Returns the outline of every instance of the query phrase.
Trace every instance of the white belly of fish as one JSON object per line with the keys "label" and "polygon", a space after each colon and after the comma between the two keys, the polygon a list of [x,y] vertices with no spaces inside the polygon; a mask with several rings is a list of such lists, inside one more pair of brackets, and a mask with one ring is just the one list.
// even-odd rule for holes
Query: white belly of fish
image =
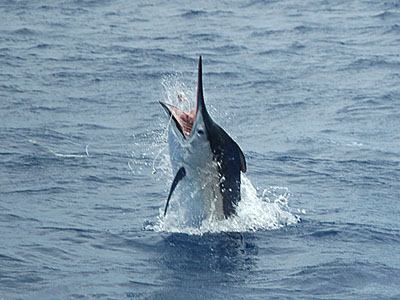
{"label": "white belly of fish", "polygon": [[173,195],[172,201],[180,202],[175,206],[179,208],[185,217],[185,223],[196,226],[199,226],[203,220],[220,220],[224,218],[222,197],[219,185],[220,181],[220,177],[217,164],[213,159],[213,155],[211,151],[210,145],[207,140],[193,138],[190,143],[180,143],[172,130],[169,131],[169,143],[170,157],[174,176],[181,167],[185,167],[186,175],[180,183],[178,188],[180,192]]}

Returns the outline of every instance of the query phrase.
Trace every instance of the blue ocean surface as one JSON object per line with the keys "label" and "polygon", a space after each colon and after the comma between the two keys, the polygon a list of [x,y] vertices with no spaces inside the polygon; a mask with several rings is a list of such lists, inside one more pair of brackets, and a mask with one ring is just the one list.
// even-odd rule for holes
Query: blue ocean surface
{"label": "blue ocean surface", "polygon": [[[400,299],[400,1],[299,1],[285,0],[201,1],[55,0],[33,1],[1,0],[0,5],[0,299],[347,299]],[[203,55],[203,75],[205,99],[211,115],[240,145],[247,159],[247,173],[242,176],[242,198],[235,218],[194,228],[184,228],[162,216],[172,177],[166,135],[168,119],[157,101],[173,102],[181,91],[195,101],[198,55]]]}

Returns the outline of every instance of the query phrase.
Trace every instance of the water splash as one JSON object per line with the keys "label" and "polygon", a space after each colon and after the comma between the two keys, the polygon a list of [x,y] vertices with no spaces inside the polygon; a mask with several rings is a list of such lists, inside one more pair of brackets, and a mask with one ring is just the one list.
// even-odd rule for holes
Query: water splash
{"label": "water splash", "polygon": [[179,108],[184,111],[190,111],[193,107],[194,109],[196,96],[195,92],[195,88],[192,88],[181,79],[179,74],[175,74],[173,75],[167,76],[163,78],[161,83],[165,91],[164,98],[164,102],[171,104]]}
{"label": "water splash", "polygon": [[288,202],[291,195],[287,188],[277,187],[270,187],[264,190],[260,196],[249,179],[243,173],[240,180],[242,180],[241,199],[237,207],[235,216],[222,220],[203,220],[199,228],[186,226],[184,222],[184,214],[178,209],[169,211],[169,213],[164,219],[162,208],[160,208],[159,215],[154,223],[149,223],[144,226],[144,230],[150,230],[159,232],[182,233],[193,235],[201,235],[205,233],[234,232],[245,232],[261,230],[272,230],[281,228],[300,221],[300,217],[290,212]]}

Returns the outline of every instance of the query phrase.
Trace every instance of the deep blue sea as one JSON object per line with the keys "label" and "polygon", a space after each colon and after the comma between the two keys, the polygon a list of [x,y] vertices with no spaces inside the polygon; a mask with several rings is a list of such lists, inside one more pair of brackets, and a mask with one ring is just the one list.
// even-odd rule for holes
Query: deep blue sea
{"label": "deep blue sea", "polygon": [[[199,1],[57,0],[32,1],[0,0],[0,299],[305,299],[400,299],[400,1],[288,0]],[[166,135],[168,120],[158,101],[173,102],[180,91],[195,101],[198,55],[203,55],[204,91],[210,114],[240,145],[246,157],[248,170],[242,178],[242,200],[236,217],[197,228],[183,228],[163,218],[162,214],[173,176],[169,160]]]}

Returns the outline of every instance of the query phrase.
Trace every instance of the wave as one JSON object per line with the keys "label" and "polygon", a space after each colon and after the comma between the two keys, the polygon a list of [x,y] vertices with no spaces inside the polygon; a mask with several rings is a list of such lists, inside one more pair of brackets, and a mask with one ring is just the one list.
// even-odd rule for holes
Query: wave
{"label": "wave", "polygon": [[380,57],[375,57],[371,58],[361,58],[356,60],[349,64],[347,68],[346,69],[352,70],[357,70],[375,68],[388,68],[397,69],[400,65],[400,63],[396,61],[389,61]]}
{"label": "wave", "polygon": [[384,20],[398,20],[400,14],[396,12],[395,12],[386,11],[379,14],[373,16],[373,17],[378,18]]}
{"label": "wave", "polygon": [[24,27],[19,29],[18,29],[13,32],[13,34],[17,35],[26,36],[32,36],[36,34],[37,32],[34,30]]}
{"label": "wave", "polygon": [[192,18],[197,17],[204,16],[208,13],[206,11],[202,10],[190,10],[180,15],[181,17],[186,18]]}

